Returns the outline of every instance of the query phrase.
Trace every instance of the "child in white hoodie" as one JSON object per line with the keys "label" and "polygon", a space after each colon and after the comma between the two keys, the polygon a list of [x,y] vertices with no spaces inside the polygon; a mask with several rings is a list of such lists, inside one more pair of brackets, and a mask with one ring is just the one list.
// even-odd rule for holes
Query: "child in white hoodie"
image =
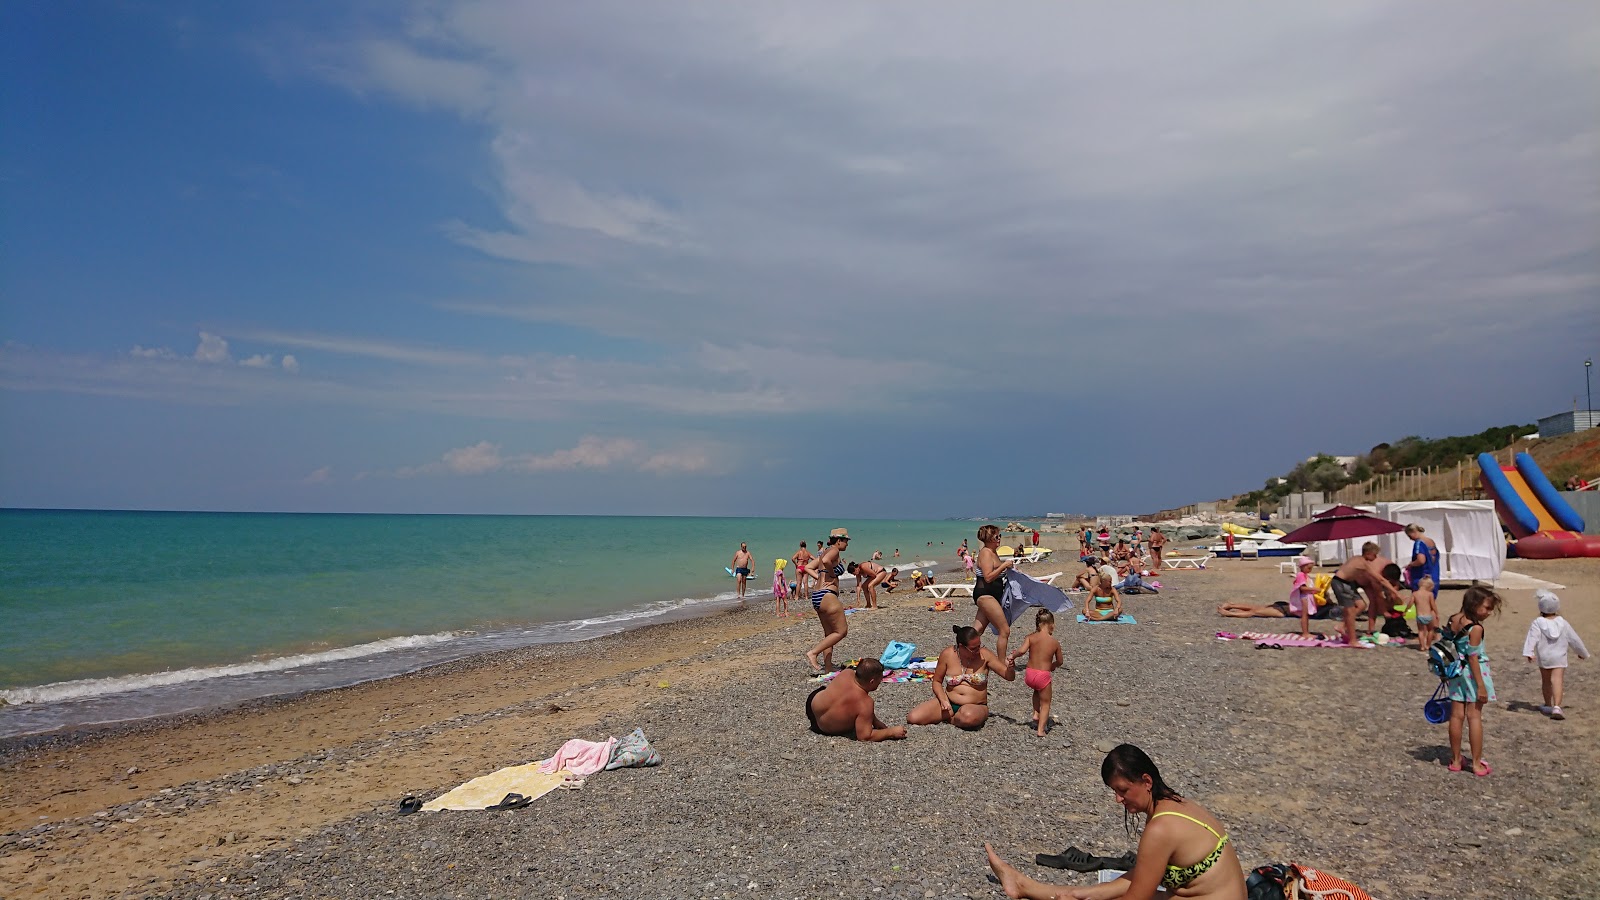
{"label": "child in white hoodie", "polygon": [[1567,655],[1569,646],[1584,660],[1591,655],[1570,624],[1559,613],[1559,598],[1549,591],[1541,590],[1535,594],[1540,614],[1531,624],[1524,645],[1523,654],[1530,662],[1535,661],[1540,666],[1544,704],[1540,710],[1554,719],[1564,719],[1561,703],[1565,668],[1568,664]]}

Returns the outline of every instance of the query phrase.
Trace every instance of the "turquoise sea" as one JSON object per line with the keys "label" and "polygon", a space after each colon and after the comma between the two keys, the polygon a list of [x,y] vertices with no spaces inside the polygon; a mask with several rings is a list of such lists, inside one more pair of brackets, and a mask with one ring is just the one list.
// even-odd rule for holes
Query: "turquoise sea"
{"label": "turquoise sea", "polygon": [[724,569],[743,540],[756,560],[750,601],[769,602],[773,561],[843,525],[852,533],[851,559],[901,550],[900,567],[951,563],[960,540],[975,536],[974,522],[641,517],[439,516],[0,510],[0,737],[209,707],[251,698],[352,684],[484,651],[542,643],[583,640],[660,620],[715,611],[733,603],[733,582]]}

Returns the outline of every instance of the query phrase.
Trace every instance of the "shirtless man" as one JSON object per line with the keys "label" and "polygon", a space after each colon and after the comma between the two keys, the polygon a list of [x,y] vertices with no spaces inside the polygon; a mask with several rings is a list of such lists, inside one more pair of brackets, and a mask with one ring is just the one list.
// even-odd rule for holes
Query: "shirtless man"
{"label": "shirtless man", "polygon": [[884,668],[878,659],[868,658],[859,661],[853,672],[843,671],[825,685],[814,690],[806,701],[806,712],[812,732],[823,735],[851,737],[857,740],[874,742],[903,739],[907,736],[906,726],[888,727],[875,716],[875,703],[871,695],[882,683]]}
{"label": "shirtless man", "polygon": [[[1370,540],[1363,545],[1361,555],[1349,559],[1337,570],[1330,583],[1330,591],[1334,604],[1342,609],[1344,639],[1347,645],[1353,646],[1356,642],[1355,619],[1360,610],[1368,610],[1368,635],[1372,634],[1381,623],[1382,611],[1390,600],[1395,606],[1404,605],[1397,589],[1400,585],[1400,571],[1398,566],[1379,555],[1380,547]],[[1362,599],[1357,592],[1358,587],[1367,594],[1367,599]]]}
{"label": "shirtless man", "polygon": [[1149,540],[1149,545],[1153,561],[1153,570],[1160,571],[1163,565],[1163,548],[1167,540],[1159,527],[1153,527]]}
{"label": "shirtless man", "polygon": [[730,567],[733,569],[736,579],[738,597],[742,603],[745,598],[747,585],[753,559],[752,555],[748,550],[746,543],[742,542],[740,548],[734,556]]}
{"label": "shirtless man", "polygon": [[812,555],[808,548],[807,542],[801,540],[797,553],[791,558],[797,573],[797,583],[796,588],[801,597],[805,595],[810,577],[806,570],[806,564],[811,560]]}

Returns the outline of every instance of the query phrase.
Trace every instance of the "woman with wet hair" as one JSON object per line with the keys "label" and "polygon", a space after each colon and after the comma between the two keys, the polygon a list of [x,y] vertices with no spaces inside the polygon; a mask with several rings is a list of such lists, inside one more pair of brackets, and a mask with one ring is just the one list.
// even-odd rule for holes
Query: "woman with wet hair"
{"label": "woman with wet hair", "polygon": [[1145,900],[1155,897],[1159,885],[1175,896],[1195,900],[1246,900],[1246,879],[1234,849],[1220,822],[1209,811],[1183,796],[1165,782],[1151,758],[1137,746],[1122,743],[1105,756],[1101,769],[1102,778],[1128,816],[1142,814],[1145,818],[1133,869],[1110,883],[1080,887],[1051,886],[1028,877],[1004,861],[986,844],[989,862],[1008,898],[1103,900],[1122,898]]}

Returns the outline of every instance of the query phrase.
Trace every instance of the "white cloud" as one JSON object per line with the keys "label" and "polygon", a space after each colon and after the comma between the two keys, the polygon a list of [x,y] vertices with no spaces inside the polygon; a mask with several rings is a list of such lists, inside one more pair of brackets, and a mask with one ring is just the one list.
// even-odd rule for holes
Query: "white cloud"
{"label": "white cloud", "polygon": [[252,368],[273,368],[273,356],[270,354],[256,354],[239,361],[240,366]]}
{"label": "white cloud", "polygon": [[179,358],[177,354],[167,347],[157,347],[147,348],[137,344],[129,351],[131,356],[143,358],[167,360],[175,360]]}
{"label": "white cloud", "polygon": [[332,483],[333,479],[333,466],[323,466],[313,471],[301,479],[302,483],[308,485]]}
{"label": "white cloud", "polygon": [[[297,333],[266,329],[251,330],[247,329],[237,332],[239,338],[275,345],[317,350],[336,354],[442,367],[483,365],[488,359],[485,355],[474,352],[425,346],[373,338],[307,333]],[[294,358],[285,354],[285,361]]]}
{"label": "white cloud", "polygon": [[281,366],[284,371],[293,374],[298,374],[300,370],[300,366],[296,357],[291,354],[283,354],[281,361]]}
{"label": "white cloud", "polygon": [[543,454],[503,454],[499,444],[487,441],[449,450],[434,462],[399,469],[394,472],[394,477],[409,478],[425,475],[451,475],[474,476],[504,471],[524,474],[586,470],[636,471],[656,474],[695,473],[707,471],[713,466],[713,450],[707,447],[652,451],[644,444],[633,439],[584,436],[575,446]]}
{"label": "white cloud", "polygon": [[208,332],[202,331],[199,336],[199,343],[193,357],[199,362],[211,363],[224,363],[230,361],[231,357],[228,343],[224,338]]}

